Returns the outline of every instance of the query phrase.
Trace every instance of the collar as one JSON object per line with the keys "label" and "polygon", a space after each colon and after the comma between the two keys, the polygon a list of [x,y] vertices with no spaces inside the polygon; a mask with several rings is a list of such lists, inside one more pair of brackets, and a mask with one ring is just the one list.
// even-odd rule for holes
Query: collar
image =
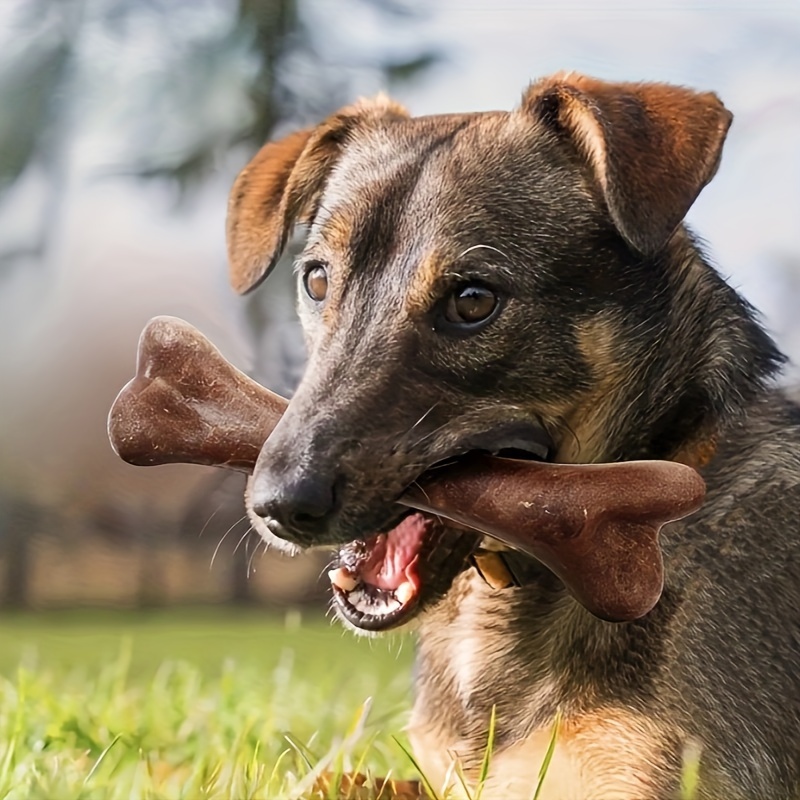
{"label": "collar", "polygon": [[498,590],[529,585],[537,582],[550,571],[535,558],[511,550],[499,551],[479,549],[472,556],[472,563],[478,573],[491,588]]}

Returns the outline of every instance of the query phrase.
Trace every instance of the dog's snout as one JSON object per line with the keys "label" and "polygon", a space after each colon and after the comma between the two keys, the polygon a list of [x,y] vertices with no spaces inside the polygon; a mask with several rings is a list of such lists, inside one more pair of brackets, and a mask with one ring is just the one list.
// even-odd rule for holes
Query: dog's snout
{"label": "dog's snout", "polygon": [[275,520],[281,527],[283,536],[299,544],[310,545],[325,531],[331,516],[337,509],[340,482],[332,477],[317,473],[302,473],[283,478],[263,472],[257,480],[252,493],[252,508],[259,516]]}

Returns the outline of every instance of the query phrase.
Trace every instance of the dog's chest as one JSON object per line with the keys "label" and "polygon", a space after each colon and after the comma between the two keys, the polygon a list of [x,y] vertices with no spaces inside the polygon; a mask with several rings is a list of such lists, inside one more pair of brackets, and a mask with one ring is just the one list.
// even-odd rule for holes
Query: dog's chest
{"label": "dog's chest", "polygon": [[[648,721],[621,708],[606,707],[578,710],[575,693],[585,694],[587,687],[573,686],[560,658],[571,620],[562,603],[543,603],[540,608],[530,594],[491,591],[475,574],[465,574],[457,582],[447,599],[424,619],[421,626],[417,697],[408,732],[416,758],[436,791],[449,786],[452,798],[466,797],[455,771],[461,770],[469,785],[476,780],[487,747],[487,733],[493,707],[496,714],[496,732],[489,776],[482,796],[510,800],[532,798],[551,742],[555,714],[565,712],[539,800],[638,800],[650,796],[652,768],[658,761],[663,735]],[[535,621],[521,622],[521,615],[533,611]]]}
{"label": "dog's chest", "polygon": [[[502,745],[505,754],[516,762],[518,744],[526,741],[532,720],[541,718],[543,734],[557,707],[557,685],[551,670],[547,668],[549,644],[543,634],[532,629],[522,642],[515,623],[518,612],[512,592],[491,590],[474,571],[460,577],[443,603],[427,615],[421,624],[416,701],[409,729],[409,736],[423,770],[437,790],[452,781],[455,758],[468,775],[477,769],[483,759],[489,722],[494,706],[498,721],[498,733],[504,741],[517,743],[509,747]],[[523,785],[528,785],[528,771],[515,762],[513,770]],[[542,758],[547,748],[547,740],[541,743]],[[532,764],[542,762],[533,757],[524,759]]]}

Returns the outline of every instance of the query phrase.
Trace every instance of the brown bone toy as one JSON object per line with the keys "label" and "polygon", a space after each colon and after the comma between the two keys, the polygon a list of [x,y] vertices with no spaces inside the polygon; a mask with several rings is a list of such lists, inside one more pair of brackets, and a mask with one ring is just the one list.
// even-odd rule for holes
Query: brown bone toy
{"label": "brown bone toy", "polygon": [[[426,476],[421,487],[409,490],[398,502],[451,519],[460,527],[480,531],[541,561],[561,578],[574,597],[596,616],[613,621],[633,620],[645,614],[658,602],[663,586],[663,563],[657,535],[664,524],[692,513],[701,505],[706,490],[702,478],[689,466],[663,460],[584,465],[548,464],[475,455]],[[263,444],[287,406],[287,401],[256,383],[232,366],[206,338],[182,319],[159,316],[149,322],[140,337],[136,377],[122,389],[109,414],[109,437],[116,452],[128,463],[145,466],[179,462],[217,466],[252,472]]]}

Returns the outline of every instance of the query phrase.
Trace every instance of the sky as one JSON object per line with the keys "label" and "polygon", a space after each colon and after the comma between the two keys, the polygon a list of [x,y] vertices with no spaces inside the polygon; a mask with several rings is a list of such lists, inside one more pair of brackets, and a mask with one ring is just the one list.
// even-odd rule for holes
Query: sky
{"label": "sky", "polygon": [[457,41],[452,60],[429,81],[409,93],[408,102],[417,113],[513,107],[530,78],[566,69],[612,80],[650,80],[670,82],[716,92],[735,116],[726,144],[720,171],[689,212],[687,222],[703,239],[717,268],[758,307],[783,346],[800,362],[800,330],[795,311],[800,305],[800,285],[794,284],[792,297],[786,295],[788,276],[781,274],[785,264],[794,258],[794,281],[800,281],[800,58],[800,2],[592,2],[569,0],[558,3],[497,2],[488,13],[486,3],[444,0],[428,34]]}
{"label": "sky", "polygon": [[[758,309],[783,348],[800,364],[800,13],[800,1],[724,2],[509,2],[438,0],[424,19],[388,26],[353,0],[347,14],[332,0],[305,0],[304,13],[322,29],[325,52],[401,52],[410,45],[430,44],[445,57],[423,77],[395,91],[395,96],[417,114],[513,107],[530,79],[566,68],[611,80],[663,80],[717,92],[735,117],[718,174],[691,209],[687,221],[706,243],[713,263]],[[58,474],[56,495],[103,492],[104,482],[126,477],[105,442],[105,413],[115,392],[131,374],[137,334],[148,318],[161,313],[180,315],[199,327],[235,362],[246,367],[253,355],[242,325],[243,304],[225,284],[224,219],[231,174],[228,166],[195,193],[189,206],[176,215],[170,194],[161,187],[96,177],[113,160],[121,133],[118,122],[136,108],[138,79],[158,62],[165,46],[156,30],[133,30],[131,39],[113,51],[103,40],[94,41],[93,57],[108,59],[107,80],[92,88],[106,99],[92,103],[64,134],[67,190],[54,235],[57,242],[43,292],[41,276],[24,269],[5,279],[0,292],[0,369],[6,377],[0,399],[0,455],[16,481],[38,488]],[[14,238],[30,224],[28,211],[40,198],[42,186],[32,174],[0,215],[0,239]],[[222,125],[236,110],[237,98],[214,85],[210,114],[196,124]],[[363,95],[380,88],[373,76],[357,89]]]}

